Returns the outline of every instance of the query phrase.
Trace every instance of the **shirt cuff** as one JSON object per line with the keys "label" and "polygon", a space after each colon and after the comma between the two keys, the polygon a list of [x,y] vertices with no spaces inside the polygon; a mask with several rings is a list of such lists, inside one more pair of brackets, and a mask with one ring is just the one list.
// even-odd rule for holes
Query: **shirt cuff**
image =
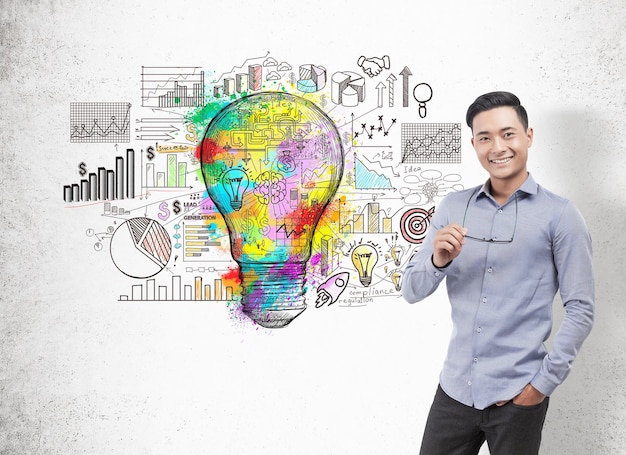
{"label": "shirt cuff", "polygon": [[546,396],[550,396],[554,391],[557,388],[558,384],[555,384],[542,376],[538,373],[531,381],[531,385]]}
{"label": "shirt cuff", "polygon": [[441,267],[436,266],[434,263],[434,255],[431,255],[430,262],[431,260],[431,263],[436,269],[441,270],[446,269],[452,262],[452,260],[451,260],[443,266]]}
{"label": "shirt cuff", "polygon": [[444,266],[440,268],[434,265],[433,260],[432,254],[430,260],[426,261],[426,270],[430,275],[435,277],[437,280],[443,278],[447,273],[447,267],[451,264],[452,260]]}

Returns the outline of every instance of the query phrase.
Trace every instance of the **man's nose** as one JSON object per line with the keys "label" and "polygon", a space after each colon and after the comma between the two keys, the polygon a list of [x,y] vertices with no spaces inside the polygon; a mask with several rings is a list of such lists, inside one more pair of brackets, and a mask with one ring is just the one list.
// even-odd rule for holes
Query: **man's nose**
{"label": "man's nose", "polygon": [[503,138],[498,137],[494,137],[492,144],[493,144],[493,149],[496,151],[504,151],[506,148],[505,142]]}

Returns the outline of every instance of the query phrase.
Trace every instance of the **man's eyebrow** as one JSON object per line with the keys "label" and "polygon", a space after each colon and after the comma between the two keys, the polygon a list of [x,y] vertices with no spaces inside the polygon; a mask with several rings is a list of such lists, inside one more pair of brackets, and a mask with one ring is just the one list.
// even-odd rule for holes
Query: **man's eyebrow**
{"label": "man's eyebrow", "polygon": [[[502,128],[498,131],[501,133],[508,131],[512,131],[510,130],[516,131],[516,128],[512,126],[509,126]],[[485,135],[489,135],[491,133],[488,131],[480,131],[476,133],[475,132],[475,136]]]}

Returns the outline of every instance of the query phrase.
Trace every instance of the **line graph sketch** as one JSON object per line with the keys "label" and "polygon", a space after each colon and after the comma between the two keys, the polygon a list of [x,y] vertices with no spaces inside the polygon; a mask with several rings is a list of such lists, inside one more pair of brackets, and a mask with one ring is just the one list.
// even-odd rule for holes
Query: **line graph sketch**
{"label": "line graph sketch", "polygon": [[142,106],[147,107],[173,108],[178,107],[192,107],[201,106],[204,102],[204,71],[199,67],[173,67],[168,66],[158,67],[154,67],[142,66]]}
{"label": "line graph sketch", "polygon": [[374,163],[365,157],[362,157],[369,162],[369,167],[363,159],[355,158],[355,189],[389,189],[393,188],[390,178],[385,175],[382,171],[382,168],[378,162],[379,171],[372,169]]}
{"label": "line graph sketch", "polygon": [[421,163],[436,164],[461,164],[461,123],[403,123],[401,127],[402,163],[406,163],[417,164]]}
{"label": "line graph sketch", "polygon": [[389,132],[393,125],[395,125],[397,120],[396,118],[392,118],[390,122],[386,126],[383,119],[383,115],[378,115],[378,125],[373,124],[361,123],[361,127],[360,130],[353,131],[353,136],[356,140],[359,136],[365,137],[366,135],[368,139],[373,139],[376,132],[382,133],[383,136],[388,136]]}
{"label": "line graph sketch", "polygon": [[70,105],[70,142],[79,143],[83,142],[88,143],[104,143],[108,142],[121,143],[126,143],[130,142],[130,110],[131,104],[123,102],[72,102]]}

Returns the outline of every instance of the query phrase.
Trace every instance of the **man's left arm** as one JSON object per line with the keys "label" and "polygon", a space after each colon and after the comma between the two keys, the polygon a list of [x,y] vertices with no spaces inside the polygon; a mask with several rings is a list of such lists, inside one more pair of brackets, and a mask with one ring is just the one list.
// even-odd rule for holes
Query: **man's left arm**
{"label": "man's left arm", "polygon": [[590,332],[594,319],[594,281],[592,263],[592,247],[591,238],[584,220],[577,208],[570,201],[565,206],[555,230],[553,245],[554,262],[557,270],[560,293],[565,311],[565,317],[554,338],[552,350],[544,358],[541,368],[531,382],[531,386],[548,397],[565,380],[584,341]]}

